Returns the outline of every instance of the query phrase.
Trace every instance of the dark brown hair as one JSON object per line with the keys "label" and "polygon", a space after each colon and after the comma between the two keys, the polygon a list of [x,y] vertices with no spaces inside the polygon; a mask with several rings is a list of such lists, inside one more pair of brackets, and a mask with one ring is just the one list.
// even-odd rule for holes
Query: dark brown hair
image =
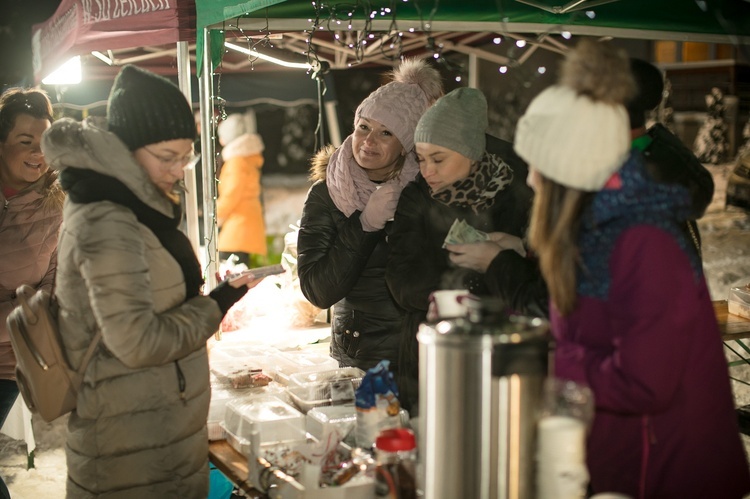
{"label": "dark brown hair", "polygon": [[0,142],[6,141],[10,132],[14,127],[17,116],[23,114],[29,115],[35,118],[53,121],[53,112],[51,103],[47,95],[43,90],[35,89],[24,89],[16,87],[4,92],[0,97]]}

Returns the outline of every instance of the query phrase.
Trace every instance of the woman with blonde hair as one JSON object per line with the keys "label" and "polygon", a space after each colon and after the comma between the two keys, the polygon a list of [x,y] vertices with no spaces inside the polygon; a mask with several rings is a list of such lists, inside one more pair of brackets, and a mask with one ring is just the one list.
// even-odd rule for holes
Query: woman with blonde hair
{"label": "woman with blonde hair", "polygon": [[587,461],[593,493],[614,492],[637,498],[741,498],[750,491],[750,473],[740,438],[722,343],[698,252],[681,227],[692,213],[690,192],[681,185],[654,182],[649,176],[641,153],[630,148],[630,125],[624,104],[632,94],[634,85],[627,56],[606,45],[583,41],[566,59],[560,83],[539,94],[518,123],[514,148],[530,165],[529,182],[536,190],[529,237],[550,292],[550,322],[555,339],[554,376],[589,386],[594,393],[595,415],[587,441]]}
{"label": "woman with blonde hair", "polygon": [[338,149],[325,148],[313,160],[311,179],[315,180],[304,205],[298,239],[298,270],[302,291],[309,301],[321,308],[333,307],[331,354],[342,365],[368,369],[384,359],[390,360],[392,370],[397,368],[401,314],[386,286],[385,269],[389,250],[385,229],[393,217],[401,190],[417,175],[418,167],[414,154],[414,129],[421,115],[444,92],[439,73],[422,60],[404,60],[393,73],[393,80],[372,92],[357,108],[354,121],[354,131]]}

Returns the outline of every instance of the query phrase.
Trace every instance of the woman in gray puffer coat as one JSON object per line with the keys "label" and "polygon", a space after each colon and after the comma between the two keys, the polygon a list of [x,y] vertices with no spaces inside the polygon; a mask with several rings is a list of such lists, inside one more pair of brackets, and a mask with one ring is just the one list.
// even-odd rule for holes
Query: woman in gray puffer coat
{"label": "woman in gray puffer coat", "polygon": [[302,291],[309,301],[320,308],[333,307],[331,353],[341,366],[352,366],[367,370],[386,358],[392,370],[397,368],[401,313],[386,287],[385,276],[388,248],[384,228],[394,213],[401,190],[418,172],[414,151],[414,129],[421,115],[443,93],[439,73],[421,60],[405,60],[393,74],[394,80],[378,88],[361,103],[355,113],[354,131],[338,149],[326,148],[314,158],[311,178],[315,181],[304,204],[298,240],[298,272]]}
{"label": "woman in gray puffer coat", "polygon": [[59,245],[56,296],[60,304],[59,323],[68,358],[75,368],[98,331],[102,339],[85,373],[76,408],[69,418],[66,450],[68,471],[67,498],[206,498],[208,491],[208,443],[206,425],[210,392],[206,341],[217,329],[225,311],[248,290],[245,282],[237,283],[238,289],[224,281],[207,296],[201,295],[202,280],[200,266],[186,237],[178,229],[180,209],[173,187],[183,178],[183,168],[191,158],[196,125],[188,104],[178,88],[163,77],[126,65],[117,77],[108,102],[107,124],[88,119],[81,124],[68,119],[58,121],[44,134],[42,148],[52,167],[60,170],[60,181],[68,196],[63,210],[63,226]]}

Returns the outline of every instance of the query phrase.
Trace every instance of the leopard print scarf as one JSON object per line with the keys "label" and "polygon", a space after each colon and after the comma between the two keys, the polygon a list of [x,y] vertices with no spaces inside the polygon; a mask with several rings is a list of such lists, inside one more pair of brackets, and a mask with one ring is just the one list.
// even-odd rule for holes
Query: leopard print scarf
{"label": "leopard print scarf", "polygon": [[431,196],[436,200],[446,205],[464,208],[469,207],[475,214],[486,210],[493,205],[497,194],[506,188],[513,181],[513,169],[498,156],[486,152],[480,161],[474,165],[468,177],[457,181],[446,188],[436,193],[431,192]]}

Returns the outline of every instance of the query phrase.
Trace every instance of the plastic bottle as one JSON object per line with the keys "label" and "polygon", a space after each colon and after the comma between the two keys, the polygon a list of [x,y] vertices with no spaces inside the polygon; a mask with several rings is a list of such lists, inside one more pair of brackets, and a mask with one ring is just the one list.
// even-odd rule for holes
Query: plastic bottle
{"label": "plastic bottle", "polygon": [[377,483],[375,492],[378,496],[396,499],[417,499],[416,475],[415,473],[417,454],[415,434],[410,430],[405,428],[393,428],[381,431],[375,440],[376,477]]}

